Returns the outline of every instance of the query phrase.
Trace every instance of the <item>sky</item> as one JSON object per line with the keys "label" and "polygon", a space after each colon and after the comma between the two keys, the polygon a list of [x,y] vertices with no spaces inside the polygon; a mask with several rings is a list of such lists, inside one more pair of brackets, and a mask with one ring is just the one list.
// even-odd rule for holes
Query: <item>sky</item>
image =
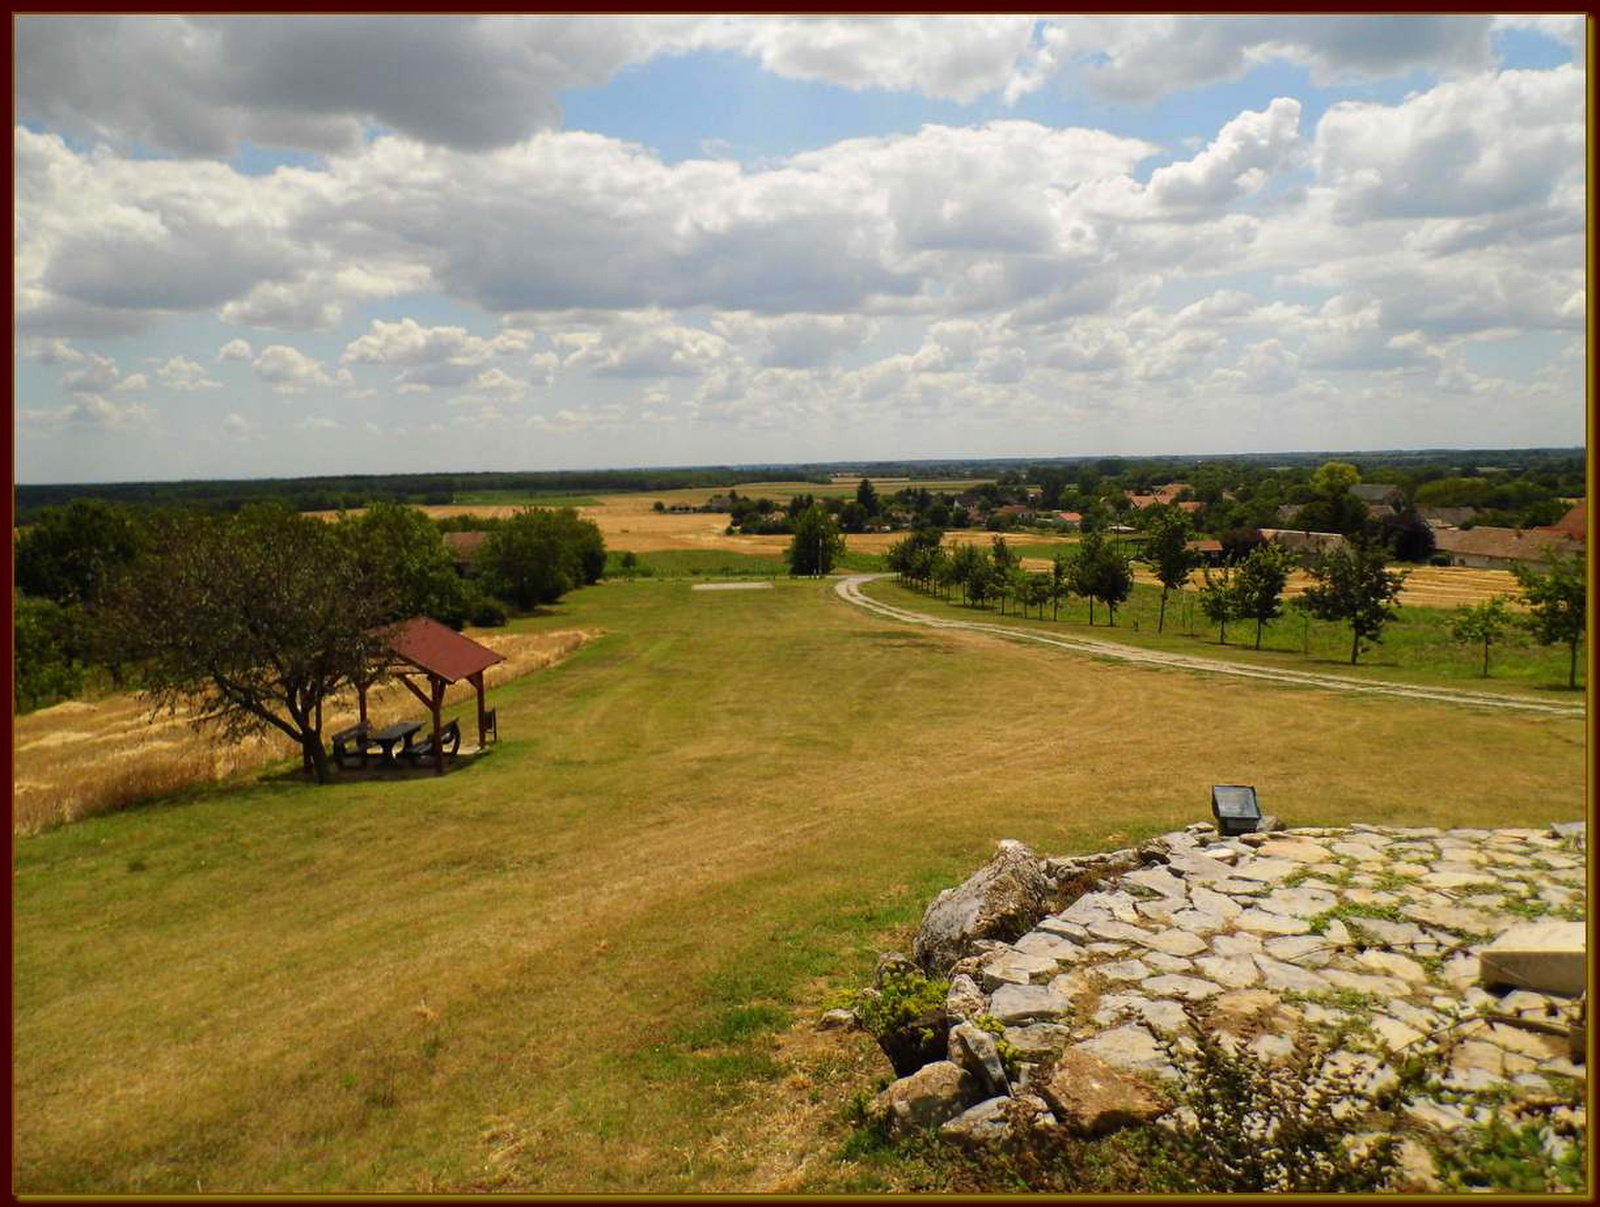
{"label": "sky", "polygon": [[1582,17],[125,17],[16,18],[14,472],[23,483],[905,459],[1580,445],[1585,441],[1585,61]]}

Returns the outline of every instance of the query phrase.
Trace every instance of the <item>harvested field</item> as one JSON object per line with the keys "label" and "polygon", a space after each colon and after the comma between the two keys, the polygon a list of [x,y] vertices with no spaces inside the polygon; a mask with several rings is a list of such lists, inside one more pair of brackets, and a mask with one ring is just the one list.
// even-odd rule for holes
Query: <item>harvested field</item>
{"label": "harvested field", "polygon": [[[598,524],[609,549],[641,553],[674,550],[711,550],[767,556],[779,555],[788,547],[788,536],[728,535],[726,514],[654,511],[657,500],[668,506],[699,506],[728,487],[628,493],[600,496],[596,505],[576,508],[581,516]],[[741,495],[770,498],[786,504],[793,495],[841,496],[854,493],[854,487],[789,481],[742,484],[734,487]],[[471,515],[504,519],[519,510],[519,506],[455,504],[420,507],[435,519]],[[847,547],[852,552],[881,553],[904,533],[867,533],[847,535]],[[925,483],[931,489],[958,491],[978,483],[974,481]],[[988,541],[989,533],[954,533],[951,538]],[[332,521],[337,512],[308,513]]]}
{"label": "harvested field", "polygon": [[[14,719],[13,832],[29,835],[47,827],[114,810],[146,797],[223,779],[298,754],[298,748],[275,730],[236,744],[219,743],[208,733],[197,733],[185,715],[153,717],[135,694],[113,694],[94,701],[71,701]],[[597,634],[585,631],[529,633],[471,630],[472,637],[506,655],[507,661],[490,668],[485,679],[488,690],[559,661]],[[391,720],[415,715],[420,707],[402,685],[391,681],[369,692],[369,716]],[[356,702],[352,694],[324,713],[324,733],[333,733],[356,721]],[[446,708],[455,708],[476,696],[469,684],[459,683],[447,691]],[[475,733],[470,724],[463,724],[464,733]]]}

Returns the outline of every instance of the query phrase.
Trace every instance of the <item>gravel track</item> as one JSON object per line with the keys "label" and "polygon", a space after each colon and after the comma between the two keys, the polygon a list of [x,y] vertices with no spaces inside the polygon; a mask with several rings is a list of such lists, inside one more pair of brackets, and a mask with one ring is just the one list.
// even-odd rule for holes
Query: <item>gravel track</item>
{"label": "gravel track", "polygon": [[1584,717],[1584,706],[1561,705],[1467,690],[1379,683],[1331,674],[1258,667],[1209,658],[1149,650],[1083,637],[1053,636],[1009,626],[972,621],[943,619],[878,601],[860,591],[865,583],[889,576],[882,574],[858,574],[843,578],[835,586],[836,595],[847,602],[889,619],[935,628],[967,630],[1135,663],[1268,681],[1284,685],[1409,698],[1567,717]]}

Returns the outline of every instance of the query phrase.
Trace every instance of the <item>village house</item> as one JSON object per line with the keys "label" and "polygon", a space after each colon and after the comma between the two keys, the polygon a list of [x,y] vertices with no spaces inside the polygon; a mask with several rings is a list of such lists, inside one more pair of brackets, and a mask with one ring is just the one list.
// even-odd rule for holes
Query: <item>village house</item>
{"label": "village house", "polygon": [[1220,540],[1212,538],[1189,539],[1184,547],[1192,553],[1196,554],[1204,565],[1211,566],[1219,565],[1223,559],[1224,550]]}
{"label": "village house", "polygon": [[1535,529],[1523,530],[1495,527],[1477,527],[1470,529],[1442,529],[1435,533],[1436,553],[1448,557],[1451,565],[1489,569],[1510,569],[1514,566],[1539,567],[1554,553],[1583,555],[1586,545],[1563,532]]}
{"label": "village house", "polygon": [[1532,529],[1535,532],[1564,535],[1570,539],[1586,543],[1586,532],[1587,516],[1586,507],[1583,500],[1579,500],[1554,525]]}
{"label": "village house", "polygon": [[1303,532],[1294,530],[1264,528],[1259,530],[1264,540],[1278,545],[1288,551],[1297,555],[1316,557],[1346,547],[1346,538],[1337,533],[1315,532]]}
{"label": "village house", "polygon": [[[1136,494],[1132,492],[1124,492],[1135,509],[1140,510],[1157,505],[1168,505],[1176,501],[1179,495],[1193,489],[1190,484],[1182,482],[1173,482],[1155,488],[1148,494]],[[1185,504],[1184,509],[1190,511],[1198,509],[1198,503],[1191,506]]]}
{"label": "village house", "polygon": [[1468,507],[1424,507],[1418,509],[1418,514],[1427,525],[1435,530],[1447,528],[1458,528],[1467,523],[1472,522],[1478,513],[1478,508]]}
{"label": "village house", "polygon": [[1403,500],[1403,491],[1399,485],[1385,483],[1359,483],[1349,488],[1348,492],[1370,507],[1377,505],[1386,505],[1396,508]]}

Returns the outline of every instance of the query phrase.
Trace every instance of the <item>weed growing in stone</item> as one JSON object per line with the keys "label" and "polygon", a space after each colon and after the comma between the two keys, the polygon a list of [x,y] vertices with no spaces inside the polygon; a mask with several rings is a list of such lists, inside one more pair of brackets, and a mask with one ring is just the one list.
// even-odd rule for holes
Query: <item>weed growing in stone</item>
{"label": "weed growing in stone", "polygon": [[1330,923],[1335,920],[1342,921],[1354,936],[1359,931],[1359,918],[1374,918],[1398,923],[1405,921],[1397,906],[1385,904],[1345,903],[1318,914],[1309,920],[1311,934],[1324,935]]}

